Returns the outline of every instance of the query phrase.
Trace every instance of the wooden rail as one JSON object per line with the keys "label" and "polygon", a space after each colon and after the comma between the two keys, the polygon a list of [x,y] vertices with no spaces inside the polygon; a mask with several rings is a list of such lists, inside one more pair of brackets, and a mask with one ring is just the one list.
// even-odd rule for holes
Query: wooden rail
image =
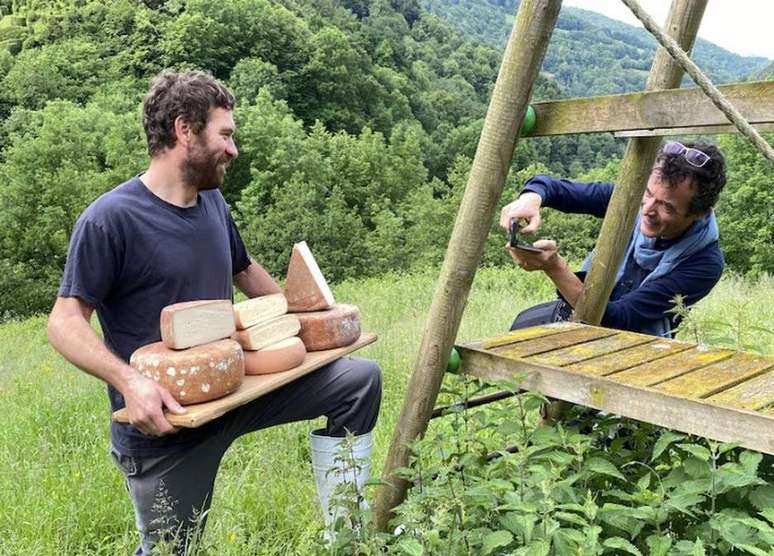
{"label": "wooden rail", "polygon": [[745,447],[774,455],[774,357],[699,346],[690,343],[574,323],[558,323],[515,331],[505,335],[457,346],[462,360],[462,372],[486,379],[502,379],[523,376],[521,387],[537,391],[551,397],[720,441],[737,443]]}
{"label": "wooden rail", "polygon": [[[659,129],[665,134],[670,129],[681,130],[676,132],[708,133],[731,128],[726,117],[699,88],[693,87],[605,96],[567,99],[533,104],[537,117],[535,126],[528,137],[583,133],[611,132],[631,135],[644,135]],[[735,106],[750,124],[774,124],[774,80],[725,85],[718,88]],[[709,131],[699,131],[705,127]],[[762,130],[771,128],[767,125]]]}

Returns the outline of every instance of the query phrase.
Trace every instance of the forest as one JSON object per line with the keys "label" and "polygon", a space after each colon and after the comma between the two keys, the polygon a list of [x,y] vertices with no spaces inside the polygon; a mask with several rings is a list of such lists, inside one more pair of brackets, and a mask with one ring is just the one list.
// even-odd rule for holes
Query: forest
{"label": "forest", "polygon": [[[223,80],[236,94],[237,140],[241,154],[231,168],[223,188],[250,252],[274,275],[282,274],[293,243],[305,239],[320,256],[322,269],[332,282],[436,265],[441,261],[478,139],[489,95],[497,74],[504,35],[515,7],[513,1],[367,0],[115,0],[3,0],[0,4],[0,314],[5,319],[48,311],[54,297],[65,260],[70,233],[80,212],[97,196],[142,171],[147,163],[139,106],[150,78],[163,68],[202,68]],[[640,87],[655,49],[654,42],[604,18],[570,8],[563,13],[532,98],[536,100],[625,91]],[[757,273],[773,271],[771,169],[741,137],[717,136],[729,162],[729,182],[718,209],[727,264],[734,272]],[[504,204],[530,175],[547,172],[580,179],[613,181],[625,142],[608,134],[522,140],[515,156]],[[761,58],[742,58],[700,41],[696,58],[718,82],[765,78],[772,62]],[[565,253],[577,260],[594,244],[598,222],[550,216],[543,233],[559,240]],[[506,265],[499,231],[494,228],[484,265]],[[487,22],[487,32],[461,24],[466,21]]]}

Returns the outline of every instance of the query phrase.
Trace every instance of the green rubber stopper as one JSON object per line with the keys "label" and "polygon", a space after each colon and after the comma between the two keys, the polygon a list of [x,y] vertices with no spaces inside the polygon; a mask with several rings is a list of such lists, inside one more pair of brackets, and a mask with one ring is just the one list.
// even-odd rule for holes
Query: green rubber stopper
{"label": "green rubber stopper", "polygon": [[532,105],[528,105],[521,128],[520,135],[524,136],[529,134],[534,128],[536,124],[536,113]]}
{"label": "green rubber stopper", "polygon": [[448,361],[447,365],[446,372],[452,373],[456,373],[459,369],[461,360],[460,361],[460,356],[456,348],[452,348]]}

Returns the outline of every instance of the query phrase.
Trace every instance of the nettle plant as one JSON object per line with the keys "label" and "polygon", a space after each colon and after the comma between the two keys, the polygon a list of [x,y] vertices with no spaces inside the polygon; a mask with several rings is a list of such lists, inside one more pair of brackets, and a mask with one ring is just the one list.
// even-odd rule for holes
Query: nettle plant
{"label": "nettle plant", "polygon": [[[329,551],[336,554],[560,555],[630,554],[641,555],[774,554],[774,458],[734,446],[695,438],[633,421],[577,408],[563,425],[539,426],[538,407],[547,400],[537,393],[522,393],[506,401],[475,409],[463,407],[430,425],[428,433],[413,445],[414,456],[409,467],[398,472],[413,484],[404,503],[397,508],[391,535],[359,532]],[[464,400],[491,386],[456,376],[445,395],[461,396]],[[510,383],[497,385],[516,391],[517,385]]]}

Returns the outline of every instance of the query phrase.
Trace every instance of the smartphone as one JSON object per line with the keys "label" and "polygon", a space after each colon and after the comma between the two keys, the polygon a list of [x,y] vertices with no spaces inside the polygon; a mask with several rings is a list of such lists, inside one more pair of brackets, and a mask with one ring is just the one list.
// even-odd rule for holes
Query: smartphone
{"label": "smartphone", "polygon": [[512,218],[510,222],[509,237],[509,246],[512,248],[518,249],[535,253],[542,253],[542,250],[531,245],[519,239],[519,234],[520,226],[517,218]]}

